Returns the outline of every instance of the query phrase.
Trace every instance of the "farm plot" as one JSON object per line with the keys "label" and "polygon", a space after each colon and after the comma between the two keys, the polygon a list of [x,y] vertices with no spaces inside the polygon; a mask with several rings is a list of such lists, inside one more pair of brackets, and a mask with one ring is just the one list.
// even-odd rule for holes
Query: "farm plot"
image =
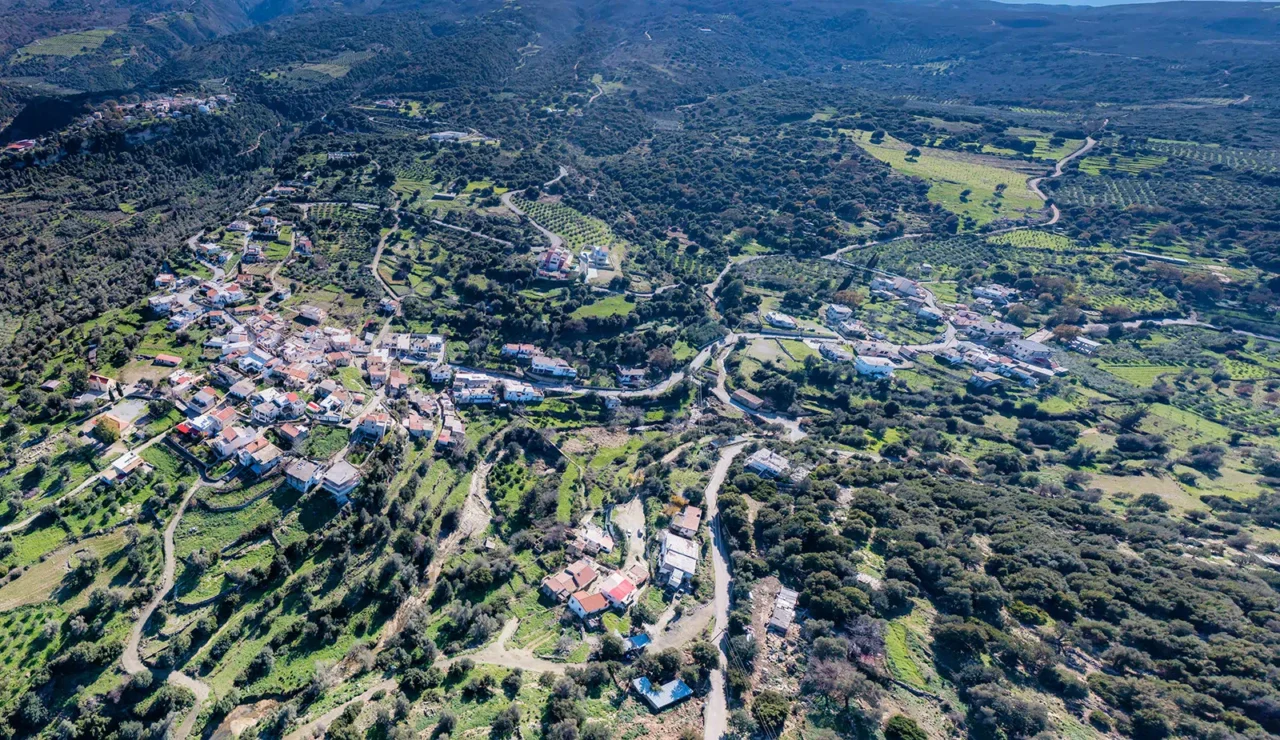
{"label": "farm plot", "polygon": [[1137,365],[1107,364],[1103,363],[1098,366],[1109,373],[1133,385],[1143,388],[1152,388],[1160,377],[1178,373],[1183,369],[1179,366],[1167,365]]}
{"label": "farm plot", "polygon": [[1079,244],[1068,237],[1060,234],[1034,229],[1026,229],[996,235],[986,240],[991,244],[1015,247],[1019,249],[1032,249],[1057,252],[1105,251],[1098,248]]}
{"label": "farm plot", "polygon": [[805,259],[779,255],[765,257],[735,266],[731,274],[742,278],[748,285],[779,291],[798,289],[814,293],[838,288],[852,272],[849,268],[827,260]]}
{"label": "farm plot", "polygon": [[1010,250],[1006,247],[989,243],[977,236],[960,236],[947,239],[936,240],[932,239],[906,240],[887,245],[880,245],[871,250],[867,258],[876,258],[878,268],[898,274],[915,275],[921,263],[929,263],[933,267],[935,276],[939,279],[953,278],[960,271],[981,266],[1007,257]]}
{"label": "farm plot", "polygon": [[1192,142],[1152,139],[1147,142],[1147,148],[1170,156],[1226,166],[1232,169],[1249,171],[1274,172],[1280,167],[1280,150],[1272,149],[1251,150],[1236,148],[1229,148]]}
{"label": "farm plot", "polygon": [[635,300],[623,295],[611,295],[600,300],[580,306],[571,314],[571,318],[606,318],[612,316],[624,316],[635,311]]}
{"label": "farm plot", "polygon": [[1221,177],[1170,178],[1157,175],[1147,179],[1102,175],[1087,177],[1074,176],[1066,178],[1053,192],[1055,199],[1066,204],[1127,206],[1132,205],[1159,205],[1170,206],[1190,201],[1204,205],[1226,204],[1257,205],[1273,203],[1280,194],[1280,189],[1266,186],[1260,183],[1245,185]]}
{"label": "farm plot", "polygon": [[870,154],[905,174],[919,177],[930,183],[929,199],[959,215],[968,217],[972,228],[1003,218],[1018,220],[1039,212],[1044,203],[1026,187],[1026,176],[1018,172],[967,159],[962,155],[935,149],[922,149],[917,157],[910,156],[912,146],[887,136],[881,144],[873,144],[867,131],[852,132],[856,142]]}
{"label": "farm plot", "polygon": [[286,485],[280,485],[272,494],[236,511],[215,512],[201,508],[190,511],[183,517],[182,526],[175,535],[176,556],[184,563],[182,577],[189,578],[191,574],[187,563],[192,554],[201,551],[211,558],[235,546],[266,536],[277,522],[282,519],[283,512],[292,507],[299,497],[299,492]]}
{"label": "farm plot", "polygon": [[1275,435],[1280,428],[1274,411],[1218,393],[1187,392],[1175,394],[1171,402],[1173,406],[1191,412],[1212,422],[1222,424],[1232,429],[1271,436]]}
{"label": "farm plot", "polygon": [[1099,310],[1111,305],[1123,305],[1138,316],[1160,316],[1176,311],[1178,303],[1154,289],[1140,290],[1128,289],[1122,286],[1109,285],[1097,283],[1088,283],[1082,292],[1089,298],[1093,307]]}
{"label": "farm plot", "polygon": [[1090,175],[1099,175],[1104,172],[1113,173],[1120,172],[1135,175],[1145,171],[1154,169],[1166,163],[1169,159],[1165,156],[1149,155],[1121,156],[1116,155],[1110,156],[1087,156],[1080,160],[1079,169]]}
{"label": "farm plot", "polygon": [[99,49],[110,36],[114,35],[115,31],[107,29],[93,29],[60,35],[35,41],[19,49],[12,59],[12,64],[20,64],[34,58],[52,56],[68,58],[83,55]]}
{"label": "farm plot", "polygon": [[530,216],[534,221],[563,238],[568,246],[577,249],[590,245],[612,246],[617,240],[608,225],[598,219],[585,215],[570,207],[555,202],[539,201],[529,201],[522,198],[512,198],[515,205]]}

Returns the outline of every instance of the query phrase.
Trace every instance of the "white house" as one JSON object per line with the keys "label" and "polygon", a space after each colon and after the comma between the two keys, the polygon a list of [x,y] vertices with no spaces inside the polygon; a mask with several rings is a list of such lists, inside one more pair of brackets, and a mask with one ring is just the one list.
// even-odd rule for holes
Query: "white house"
{"label": "white house", "polygon": [[744,465],[745,469],[773,478],[782,476],[789,472],[791,466],[788,460],[766,448],[762,448],[751,454]]}
{"label": "white house", "polygon": [[794,318],[786,314],[777,311],[773,311],[766,314],[764,318],[767,323],[775,327],[790,330],[795,330],[798,324]]}
{"label": "white house", "polygon": [[677,589],[696,574],[699,555],[699,549],[696,542],[665,531],[660,553],[659,579],[665,581],[668,588]]}
{"label": "white house", "polygon": [[375,439],[380,439],[390,430],[391,424],[391,420],[389,415],[384,413],[370,413],[360,419],[358,426],[358,431]]}
{"label": "white house", "polygon": [[1017,326],[1006,322],[998,321],[993,322],[984,322],[978,323],[969,328],[969,333],[975,336],[989,339],[996,338],[1017,338],[1022,336],[1022,329]]}
{"label": "white house", "polygon": [[1007,344],[1006,348],[1014,358],[1025,362],[1046,363],[1051,359],[1052,349],[1042,343],[1029,340],[1017,339]]}
{"label": "white house", "polygon": [[227,426],[211,442],[216,453],[223,458],[229,457],[258,437],[258,431],[248,428],[233,426]]}
{"label": "white house", "polygon": [[538,374],[548,375],[554,377],[577,378],[577,370],[562,359],[539,355],[532,358],[531,371]]}
{"label": "white house", "polygon": [[895,368],[893,362],[886,358],[870,356],[858,356],[855,361],[855,369],[859,374],[879,378],[888,377],[892,375]]}
{"label": "white house", "polygon": [[834,362],[848,362],[853,360],[854,355],[850,352],[832,343],[823,343],[820,347],[820,354],[827,359]]}
{"label": "white house", "polygon": [[527,383],[506,379],[503,383],[503,400],[510,403],[538,403],[545,399],[542,391]]}
{"label": "white house", "polygon": [[853,312],[850,307],[838,304],[830,304],[825,311],[825,318],[829,325],[837,326],[843,322],[849,320],[852,316]]}
{"label": "white house", "polygon": [[605,611],[609,608],[609,602],[603,593],[588,593],[583,590],[572,595],[569,600],[569,609],[583,620]]}
{"label": "white house", "polygon": [[628,578],[620,572],[614,572],[601,583],[599,593],[605,597],[612,607],[622,609],[634,602],[637,592],[636,585]]}
{"label": "white house", "polygon": [[319,483],[322,478],[320,466],[313,462],[300,458],[289,465],[286,471],[286,479],[294,488],[305,493]]}
{"label": "white house", "polygon": [[1005,305],[1015,298],[1020,294],[1017,290],[994,284],[976,287],[972,289],[974,297],[983,298],[1000,305]]}

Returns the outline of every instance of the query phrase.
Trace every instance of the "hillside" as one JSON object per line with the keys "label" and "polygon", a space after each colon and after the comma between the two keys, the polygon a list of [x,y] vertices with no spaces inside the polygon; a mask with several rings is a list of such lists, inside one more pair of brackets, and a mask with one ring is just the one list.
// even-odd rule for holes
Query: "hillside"
{"label": "hillside", "polygon": [[0,663],[0,736],[84,740],[187,738],[726,738],[1259,740],[1280,734],[1280,390],[1280,17],[1265,4],[1204,2],[1091,8],[975,2],[497,2],[0,3],[0,165]]}

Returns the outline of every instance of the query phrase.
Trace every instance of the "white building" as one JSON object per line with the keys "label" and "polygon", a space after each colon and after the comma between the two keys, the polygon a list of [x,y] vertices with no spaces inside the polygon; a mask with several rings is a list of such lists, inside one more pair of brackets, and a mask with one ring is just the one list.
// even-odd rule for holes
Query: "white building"
{"label": "white building", "polygon": [[503,400],[510,403],[538,403],[545,399],[542,391],[527,383],[506,379],[503,383]]}
{"label": "white building", "polygon": [[784,329],[793,330],[797,329],[797,323],[794,318],[786,314],[777,311],[773,311],[766,314],[765,321],[769,324],[775,327]]}
{"label": "white building", "polygon": [[854,356],[852,353],[832,343],[823,343],[820,347],[820,352],[822,356],[831,361],[836,362],[849,362],[853,360]]}
{"label": "white building", "polygon": [[892,376],[895,367],[892,361],[886,358],[870,356],[858,356],[855,361],[855,369],[860,375],[864,375],[872,377],[881,378]]}
{"label": "white building", "polygon": [[773,478],[781,477],[790,471],[791,465],[787,459],[766,448],[762,448],[751,454],[744,465],[745,469]]}
{"label": "white building", "polygon": [[987,339],[998,338],[1018,338],[1022,336],[1022,329],[1015,325],[1000,321],[978,323],[969,328],[969,333],[974,336]]}
{"label": "white building", "polygon": [[975,297],[986,299],[996,304],[1004,305],[1017,298],[1019,294],[1017,290],[994,284],[976,287],[971,290]]}
{"label": "white building", "polygon": [[677,589],[693,577],[696,573],[700,553],[697,543],[670,532],[664,532],[660,553],[659,580],[664,581],[668,588]]}
{"label": "white building", "polygon": [[534,356],[531,363],[531,372],[539,374],[548,375],[554,377],[577,378],[577,370],[562,359],[543,356]]}
{"label": "white building", "polygon": [[1018,339],[1010,342],[1006,345],[1006,349],[1011,352],[1013,357],[1024,362],[1048,363],[1052,355],[1052,349],[1042,343],[1029,340]]}
{"label": "white building", "polygon": [[852,317],[853,312],[850,307],[838,304],[830,304],[825,311],[825,317],[828,324],[836,326]]}
{"label": "white building", "polygon": [[345,504],[349,499],[349,495],[360,483],[359,470],[344,460],[338,462],[325,473],[322,479],[322,487],[332,495],[341,504]]}

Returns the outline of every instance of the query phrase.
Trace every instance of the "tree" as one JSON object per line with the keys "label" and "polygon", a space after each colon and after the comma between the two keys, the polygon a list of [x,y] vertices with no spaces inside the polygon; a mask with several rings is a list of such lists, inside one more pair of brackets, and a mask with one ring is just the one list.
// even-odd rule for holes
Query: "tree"
{"label": "tree", "polygon": [[751,712],[753,717],[762,729],[775,734],[781,730],[790,712],[790,701],[780,693],[772,690],[766,689],[755,696],[751,704]]}
{"label": "tree", "polygon": [[915,720],[904,715],[899,714],[890,718],[884,729],[885,740],[928,740],[928,736]]}
{"label": "tree", "polygon": [[1063,323],[1054,327],[1052,332],[1055,339],[1062,343],[1069,343],[1081,335],[1082,331],[1078,326]]}
{"label": "tree", "polygon": [[602,660],[621,660],[625,653],[625,646],[621,637],[613,633],[608,633],[601,637],[599,649],[599,655]]}

